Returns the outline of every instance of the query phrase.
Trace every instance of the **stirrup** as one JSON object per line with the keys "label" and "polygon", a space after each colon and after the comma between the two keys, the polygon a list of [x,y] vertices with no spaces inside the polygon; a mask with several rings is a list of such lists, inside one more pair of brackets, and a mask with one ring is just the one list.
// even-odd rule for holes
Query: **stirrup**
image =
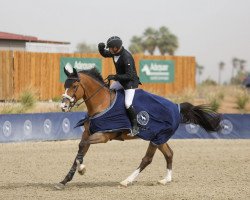
{"label": "stirrup", "polygon": [[136,127],[132,127],[132,129],[131,133],[127,134],[131,136],[136,136],[139,132],[139,128],[137,125]]}

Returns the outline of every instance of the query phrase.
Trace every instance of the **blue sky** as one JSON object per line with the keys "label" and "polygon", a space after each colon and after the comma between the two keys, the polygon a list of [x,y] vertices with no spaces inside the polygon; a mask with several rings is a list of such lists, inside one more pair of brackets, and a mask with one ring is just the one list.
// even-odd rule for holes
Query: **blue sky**
{"label": "blue sky", "polygon": [[124,46],[128,47],[130,39],[134,35],[141,35],[147,27],[152,27],[157,29],[161,26],[165,26],[178,36],[180,46],[175,55],[195,56],[199,64],[203,65],[205,69],[201,79],[209,77],[217,81],[218,79],[218,64],[221,60],[226,63],[225,69],[222,75],[222,81],[227,81],[231,78],[232,66],[231,61],[234,56],[247,61],[246,67],[250,72],[250,0],[177,0],[173,1],[167,0],[125,0],[127,1],[109,0],[102,1],[94,0],[89,1],[81,0],[17,0],[0,0],[0,31],[36,36],[41,39],[64,41],[72,42],[71,49],[74,50],[77,44],[84,41],[93,44],[97,44],[102,41],[106,41],[109,36],[116,35],[120,36],[124,42]]}

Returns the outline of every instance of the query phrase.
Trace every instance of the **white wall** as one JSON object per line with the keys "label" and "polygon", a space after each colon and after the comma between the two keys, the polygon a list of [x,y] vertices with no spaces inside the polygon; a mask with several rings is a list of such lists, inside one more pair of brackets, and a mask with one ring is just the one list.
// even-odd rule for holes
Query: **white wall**
{"label": "white wall", "polygon": [[70,45],[60,44],[41,43],[39,43],[27,42],[26,45],[26,51],[33,52],[41,52],[58,53],[69,53],[70,51]]}

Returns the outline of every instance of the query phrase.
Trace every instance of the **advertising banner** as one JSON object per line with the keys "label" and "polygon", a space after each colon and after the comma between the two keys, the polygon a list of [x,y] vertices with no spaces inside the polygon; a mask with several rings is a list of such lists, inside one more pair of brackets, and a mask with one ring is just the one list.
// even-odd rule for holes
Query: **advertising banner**
{"label": "advertising banner", "polygon": [[[64,113],[60,112],[58,113],[52,113],[30,114],[8,114],[0,115],[0,143],[10,142],[31,141],[65,140],[68,139],[80,139],[82,134],[84,130],[84,127],[80,127],[74,128],[78,121],[86,117],[86,112],[74,112]],[[192,124],[181,124],[174,135],[171,137],[174,139],[221,139],[250,139],[250,114],[224,114],[221,123],[222,128],[221,131],[217,132],[208,133],[203,129],[199,126]]]}
{"label": "advertising banner", "polygon": [[64,68],[67,63],[71,64],[71,66],[75,68],[78,71],[84,70],[88,70],[94,68],[96,68],[101,74],[102,70],[102,62],[100,58],[81,58],[65,57],[61,57],[60,60],[60,80],[61,82],[65,82],[66,78],[66,76],[64,72]]}
{"label": "advertising banner", "polygon": [[24,114],[8,114],[0,115],[0,142],[28,141],[30,140],[34,141],[55,140],[76,139],[81,137],[83,131],[83,127],[74,128],[74,127],[78,121],[86,116],[86,113],[80,112],[81,113],[75,112],[64,113],[58,112],[60,113]]}
{"label": "advertising banner", "polygon": [[140,78],[141,82],[148,83],[169,83],[174,82],[174,78],[175,74],[174,65],[175,65],[174,61],[170,60],[140,60],[139,66],[140,70]]}

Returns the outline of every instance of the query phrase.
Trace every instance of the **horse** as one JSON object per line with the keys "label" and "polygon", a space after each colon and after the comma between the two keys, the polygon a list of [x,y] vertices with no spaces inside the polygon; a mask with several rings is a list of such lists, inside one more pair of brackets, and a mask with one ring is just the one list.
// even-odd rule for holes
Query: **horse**
{"label": "horse", "polygon": [[[139,136],[131,136],[129,130],[109,131],[102,132],[98,131],[91,134],[90,127],[90,118],[93,117],[107,110],[112,104],[114,102],[117,91],[111,90],[109,88],[109,84],[104,80],[99,72],[94,68],[89,70],[85,70],[77,72],[74,68],[67,66],[63,69],[67,77],[64,87],[66,88],[60,105],[63,112],[68,112],[76,105],[84,102],[87,108],[87,113],[89,117],[91,117],[84,120],[84,130],[79,145],[78,152],[75,158],[72,166],[64,179],[55,186],[58,189],[63,189],[69,181],[71,181],[76,171],[76,169],[81,176],[86,172],[86,167],[83,163],[83,159],[86,155],[91,144],[106,143],[112,140],[118,140],[122,141],[126,140],[137,139]],[[178,115],[179,115],[177,127],[178,127],[180,123],[191,123],[199,125],[208,132],[218,131],[220,128],[221,115],[215,112],[207,105],[201,105],[195,106],[187,102],[175,105],[178,107]],[[120,186],[126,187],[132,184],[136,178],[151,162],[157,149],[163,154],[166,162],[166,171],[163,179],[158,181],[159,184],[165,185],[172,181],[172,173],[173,151],[168,144],[167,141],[162,144],[158,145],[150,141],[146,153],[137,169],[131,173],[128,177],[119,183]],[[172,130],[171,136],[173,135],[176,130]],[[82,102],[78,103],[80,99],[84,99]]]}

